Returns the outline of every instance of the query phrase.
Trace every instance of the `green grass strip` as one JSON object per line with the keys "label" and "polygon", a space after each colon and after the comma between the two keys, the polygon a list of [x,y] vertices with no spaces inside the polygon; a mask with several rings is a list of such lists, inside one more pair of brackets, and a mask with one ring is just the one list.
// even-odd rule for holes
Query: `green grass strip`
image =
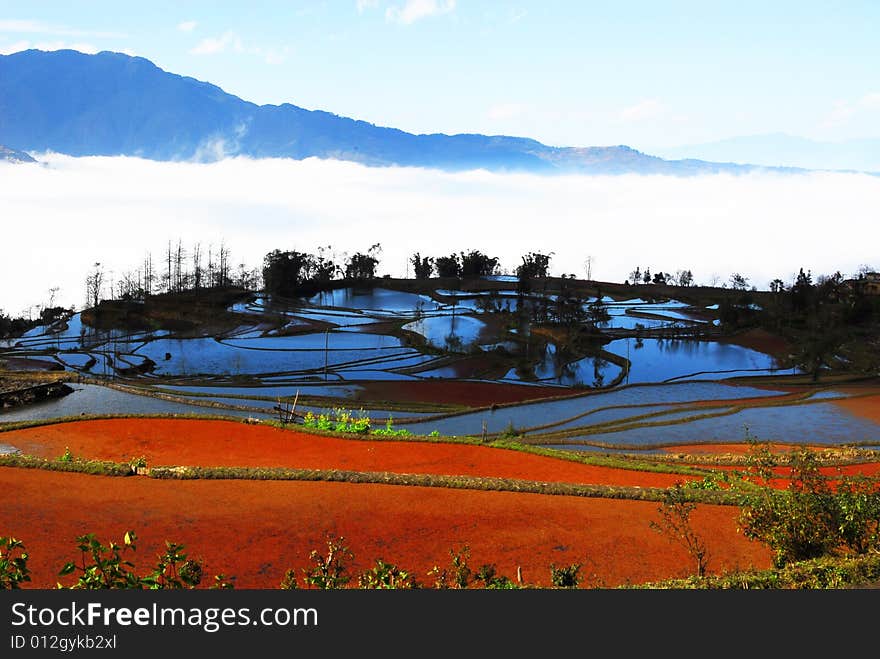
{"label": "green grass strip", "polygon": [[0,454],[0,466],[43,470],[61,472],[72,472],[93,475],[116,476],[129,476],[135,473],[130,464],[95,460],[86,460],[75,458],[68,460],[40,458],[16,453],[17,454]]}
{"label": "green grass strip", "polygon": [[620,586],[621,588],[640,589],[694,589],[698,590],[731,589],[755,590],[760,589],[831,589],[852,588],[875,584],[880,580],[880,553],[873,553],[852,557],[826,557],[790,564],[780,569],[747,571],[701,577],[696,576],[635,585]]}
{"label": "green grass strip", "polygon": [[[666,488],[595,485],[547,482],[489,477],[481,477],[383,472],[363,472],[343,470],[327,470],[267,468],[219,467],[182,467],[152,467],[147,474],[152,478],[190,480],[249,480],[337,482],[449,488],[454,489],[524,493],[548,495],[652,501],[662,501]],[[694,489],[690,494],[694,501],[724,505],[740,505],[741,495],[725,491],[710,491]]]}

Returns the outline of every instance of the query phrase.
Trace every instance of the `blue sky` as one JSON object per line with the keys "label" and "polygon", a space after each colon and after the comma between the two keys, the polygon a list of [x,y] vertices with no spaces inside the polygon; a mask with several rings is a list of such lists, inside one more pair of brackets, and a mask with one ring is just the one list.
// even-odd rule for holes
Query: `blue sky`
{"label": "blue sky", "polygon": [[229,92],[258,103],[292,103],[416,132],[512,134],[533,137],[549,144],[585,146],[623,143],[644,149],[710,141],[741,135],[779,132],[832,141],[880,135],[880,2],[709,2],[552,2],[478,2],[471,0],[339,0],[324,2],[107,2],[19,2],[0,0],[0,54],[28,48],[124,51],[150,59],[164,69],[217,84]]}

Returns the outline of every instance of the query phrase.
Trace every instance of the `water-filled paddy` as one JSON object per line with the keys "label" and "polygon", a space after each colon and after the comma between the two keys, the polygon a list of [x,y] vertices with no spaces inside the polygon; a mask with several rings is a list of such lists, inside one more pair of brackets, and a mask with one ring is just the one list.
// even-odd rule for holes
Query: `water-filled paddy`
{"label": "water-filled paddy", "polygon": [[783,395],[783,392],[717,383],[694,382],[677,384],[628,387],[599,393],[548,401],[537,402],[467,413],[434,420],[427,424],[410,424],[405,427],[418,434],[425,434],[435,429],[446,435],[480,435],[484,420],[489,433],[501,432],[511,425],[517,428],[527,428],[557,421],[563,421],[580,414],[603,407],[623,405],[643,405],[649,403],[680,403],[707,400],[734,400],[738,398],[766,397]]}
{"label": "water-filled paddy", "polygon": [[482,320],[471,316],[460,315],[452,316],[445,315],[422,318],[406,324],[402,329],[414,332],[423,336],[428,343],[436,347],[449,349],[454,352],[464,350],[478,342],[481,333],[485,331],[486,325]]}
{"label": "water-filled paddy", "polygon": [[353,398],[363,391],[363,387],[356,385],[318,385],[304,383],[295,385],[279,386],[212,386],[160,385],[162,390],[183,395],[200,393],[219,396],[223,395],[278,398],[291,398],[297,395],[304,396],[322,396],[344,398]]}
{"label": "water-filled paddy", "polygon": [[377,287],[370,289],[343,288],[319,293],[309,298],[308,302],[312,305],[356,309],[398,312],[413,312],[419,310],[429,311],[439,309],[442,305],[428,296]]}
{"label": "water-filled paddy", "polygon": [[606,350],[631,360],[631,367],[626,379],[627,383],[660,382],[696,373],[751,370],[773,370],[777,363],[771,356],[736,345],[708,341],[659,339],[649,338],[641,339],[629,338],[615,340],[604,346]]}
{"label": "water-filled paddy", "polygon": [[122,415],[139,414],[214,414],[234,416],[255,416],[249,412],[225,409],[212,409],[202,406],[190,405],[137,394],[129,393],[97,385],[81,384],[72,384],[73,392],[63,397],[40,402],[0,412],[0,423],[5,422],[42,419],[70,416],[116,414]]}
{"label": "water-filled paddy", "polygon": [[[278,350],[268,349],[249,349],[208,338],[194,339],[162,339],[148,343],[137,350],[137,354],[148,357],[156,363],[156,374],[185,375],[195,375],[199,374],[218,375],[273,373],[311,371],[378,357],[399,356],[410,352],[397,346],[323,350],[323,345],[319,348]],[[303,336],[265,338],[263,343],[271,341],[276,345],[290,345]],[[338,338],[350,336],[358,340],[362,335],[337,333],[331,340],[345,345],[350,340]],[[307,345],[322,343],[324,336],[320,335],[321,342],[312,337],[306,340]]]}
{"label": "water-filled paddy", "polygon": [[[579,436],[584,440],[597,443],[640,446],[662,443],[741,442],[750,437],[763,441],[770,441],[812,444],[841,444],[872,441],[880,438],[880,426],[870,421],[851,414],[832,403],[809,403],[805,404],[765,407],[753,407],[731,414],[655,427],[643,427],[615,432],[608,432]],[[576,450],[577,445],[565,445]],[[672,415],[666,420],[675,420]]]}

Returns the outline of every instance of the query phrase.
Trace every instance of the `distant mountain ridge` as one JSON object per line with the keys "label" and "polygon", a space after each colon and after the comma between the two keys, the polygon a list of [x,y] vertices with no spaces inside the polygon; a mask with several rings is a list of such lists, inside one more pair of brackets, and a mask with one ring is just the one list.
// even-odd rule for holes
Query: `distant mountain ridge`
{"label": "distant mountain ridge", "polygon": [[24,152],[15,150],[0,144],[0,162],[25,163],[33,163],[38,162],[31,156]]}
{"label": "distant mountain ridge", "polygon": [[[708,162],[694,159],[666,160],[623,146],[591,147],[550,147],[528,138],[471,134],[412,134],[317,110],[311,111],[289,104],[259,106],[236,97],[211,84],[164,71],[145,58],[104,51],[93,56],[70,50],[50,51],[28,50],[0,57],[0,143],[33,152],[53,151],[76,156],[99,155],[126,155],[158,160],[213,160],[230,154],[254,157],[329,158],[354,161],[373,166],[417,166],[453,170],[483,168],[494,171],[569,172],[600,174],[657,174],[690,175],[727,172],[742,173],[764,168],[751,165]],[[798,171],[790,168],[773,168],[779,171]]]}
{"label": "distant mountain ridge", "polygon": [[773,133],[735,137],[708,143],[678,146],[658,150],[659,155],[669,158],[699,158],[738,163],[748,163],[769,166],[785,166],[805,168],[880,172],[880,138],[853,139],[837,142],[823,142],[782,133]]}

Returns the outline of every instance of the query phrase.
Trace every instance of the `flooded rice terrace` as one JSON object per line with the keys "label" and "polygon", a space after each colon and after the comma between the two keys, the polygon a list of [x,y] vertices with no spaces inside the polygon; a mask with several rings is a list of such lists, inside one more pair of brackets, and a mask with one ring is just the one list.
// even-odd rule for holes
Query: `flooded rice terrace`
{"label": "flooded rice terrace", "polygon": [[[725,378],[798,373],[780,368],[771,355],[717,340],[717,308],[695,308],[679,300],[616,299],[606,295],[576,300],[575,318],[593,315],[593,335],[541,321],[572,301],[541,292],[518,294],[512,282],[501,280],[494,288],[462,290],[446,286],[414,292],[386,286],[338,288],[295,300],[248,294],[227,307],[224,328],[134,330],[94,328],[78,313],[49,327],[40,326],[0,348],[0,360],[66,371],[80,377],[69,396],[0,412],[0,422],[92,415],[161,414],[279,418],[294,405],[300,414],[346,408],[419,434],[510,436],[529,443],[576,450],[712,441],[742,441],[746,427],[762,438],[801,441],[812,432],[816,442],[877,441],[876,426],[836,407],[832,400],[845,394],[823,391],[794,399],[783,387],[751,387]],[[411,393],[427,383],[452,389],[466,381],[525,392],[517,399],[527,401],[540,388],[542,400],[500,405],[414,398],[393,392]]]}

